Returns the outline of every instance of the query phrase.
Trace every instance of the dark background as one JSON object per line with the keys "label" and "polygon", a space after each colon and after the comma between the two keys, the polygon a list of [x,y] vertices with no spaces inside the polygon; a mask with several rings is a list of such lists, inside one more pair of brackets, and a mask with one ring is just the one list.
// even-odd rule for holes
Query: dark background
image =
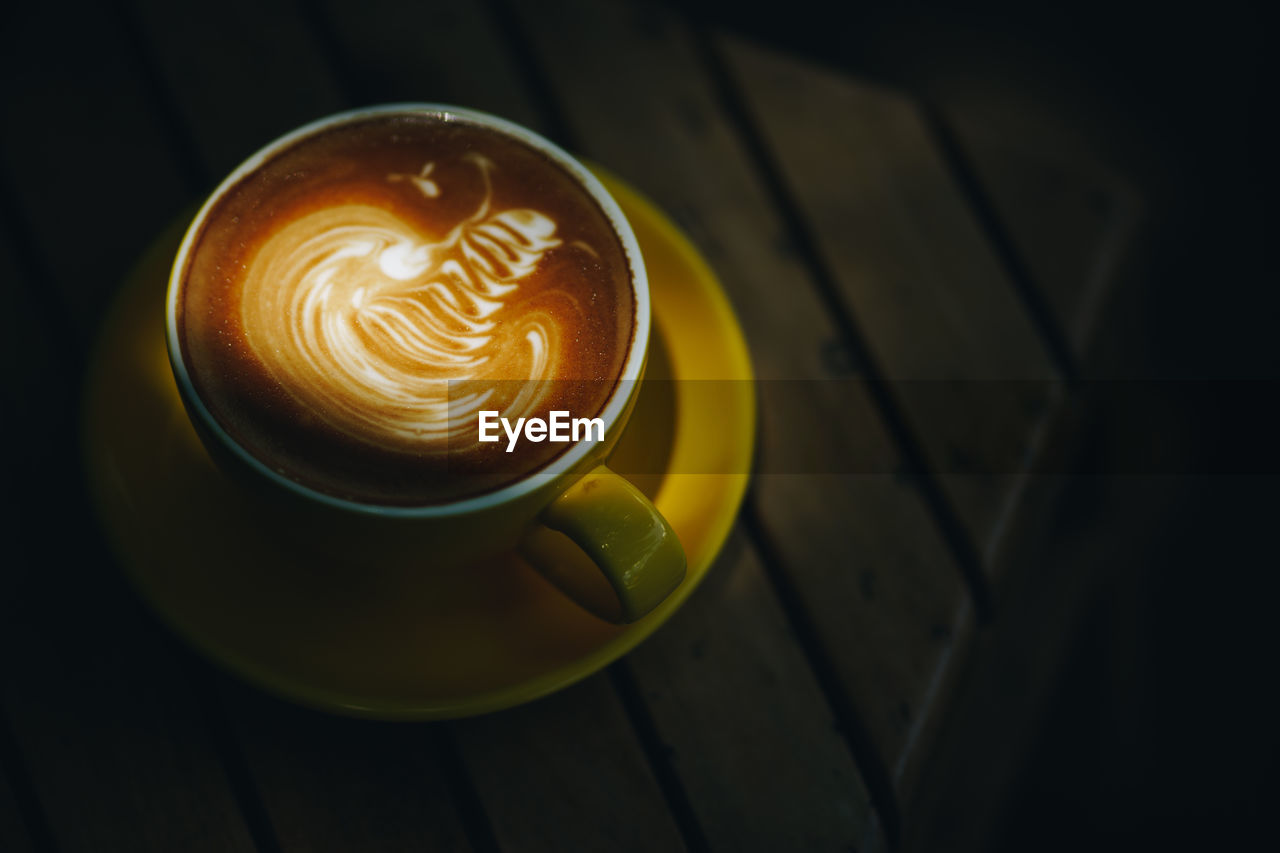
{"label": "dark background", "polygon": [[[1025,132],[1096,158],[1130,179],[1144,198],[1143,231],[1099,342],[1100,357],[1082,366],[1082,377],[1180,380],[1160,384],[1156,401],[1107,411],[1099,422],[1116,515],[1084,552],[1109,563],[1123,592],[1085,617],[1026,769],[1006,811],[1002,850],[1214,848],[1271,837],[1280,788],[1276,647],[1277,557],[1273,534],[1278,506],[1269,397],[1277,388],[1275,275],[1266,264],[1274,218],[1264,183],[1263,128],[1275,91],[1263,83],[1262,25],[1255,8],[1242,4],[1026,4],[961,8],[934,2],[852,7],[837,15],[833,5],[805,0],[766,7],[702,0],[694,4],[704,20],[869,78],[899,86],[935,105],[954,99],[980,104]],[[1125,476],[1156,442],[1171,449],[1155,476]]]}

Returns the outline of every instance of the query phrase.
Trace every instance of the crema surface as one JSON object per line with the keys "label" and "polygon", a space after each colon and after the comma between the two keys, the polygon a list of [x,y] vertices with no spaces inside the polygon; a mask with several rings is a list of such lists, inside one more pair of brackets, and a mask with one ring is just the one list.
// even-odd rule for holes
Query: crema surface
{"label": "crema surface", "polygon": [[568,447],[527,443],[514,455],[475,440],[478,411],[495,409],[513,420],[565,409],[578,418],[599,415],[620,374],[634,333],[635,299],[624,249],[603,211],[573,177],[539,151],[487,128],[429,114],[369,117],[320,132],[278,153],[227,191],[211,210],[188,255],[178,307],[180,343],[196,391],[222,427],[247,451],[291,479],[338,497],[380,504],[433,504],[489,491],[541,467]]}

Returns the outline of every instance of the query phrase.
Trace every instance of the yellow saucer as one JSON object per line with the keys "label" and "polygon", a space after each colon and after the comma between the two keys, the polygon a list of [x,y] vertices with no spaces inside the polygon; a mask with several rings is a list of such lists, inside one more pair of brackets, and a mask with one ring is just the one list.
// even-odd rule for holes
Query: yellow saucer
{"label": "yellow saucer", "polygon": [[[174,630],[225,667],[272,692],[307,705],[346,714],[388,719],[444,719],[476,714],[524,703],[582,679],[630,650],[671,616],[700,582],[731,528],[746,487],[754,439],[755,402],[748,355],[738,323],[712,271],[685,237],[654,206],[611,175],[597,171],[634,226],[650,274],[654,322],[647,381],[612,463],[619,471],[667,471],[633,478],[669,520],[688,554],[688,575],[682,585],[649,616],[630,626],[607,625],[577,607],[514,555],[452,573],[359,571],[306,559],[272,537],[271,518],[252,511],[237,487],[214,468],[184,413],[166,356],[163,313],[168,267],[186,222],[178,223],[145,254],[113,304],[97,343],[85,401],[84,443],[91,493],[115,552],[138,589]],[[727,379],[715,394],[700,394],[698,384],[649,380]]]}

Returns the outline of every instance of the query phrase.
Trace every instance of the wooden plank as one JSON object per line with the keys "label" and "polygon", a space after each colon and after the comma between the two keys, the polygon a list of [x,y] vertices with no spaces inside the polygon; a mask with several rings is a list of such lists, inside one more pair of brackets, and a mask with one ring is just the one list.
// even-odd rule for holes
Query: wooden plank
{"label": "wooden plank", "polygon": [[938,537],[919,535],[930,527],[922,505],[901,500],[908,487],[887,475],[812,475],[804,477],[773,476],[767,500],[762,491],[758,501],[769,530],[786,529],[787,540],[778,546],[799,583],[808,612],[819,630],[841,683],[857,705],[865,727],[901,796],[910,796],[940,717],[944,712],[974,627],[972,606]]}
{"label": "wooden plank", "polygon": [[1007,598],[1013,606],[1003,609],[972,652],[972,665],[956,695],[955,707],[946,720],[917,792],[908,806],[910,818],[904,825],[903,850],[912,853],[944,849],[958,853],[992,850],[999,840],[1005,811],[1015,803],[1019,774],[1034,751],[1035,740],[1080,627],[1080,617],[1113,579],[1130,573],[1131,567],[1147,561],[1178,492],[1164,477],[1081,477],[1063,479],[1056,489],[1038,488],[1035,531],[1015,542],[1016,567],[1007,580]]}
{"label": "wooden plank", "polygon": [[[534,733],[522,712],[495,716],[485,723],[490,738],[513,746],[496,752],[484,740],[462,739],[461,749],[468,772],[481,783],[494,833],[529,850],[539,838],[554,849],[594,849],[594,840],[614,834],[637,838],[663,831],[678,844],[661,794],[648,772],[634,734],[610,690],[576,691],[574,699],[545,706],[562,710]],[[301,711],[293,724],[257,719],[261,706],[234,702],[229,708],[258,791],[283,844],[301,849],[349,849],[366,845],[372,837],[398,846],[429,835],[429,824],[439,817],[448,847],[456,841],[458,820],[448,798],[434,797],[447,818],[423,810],[420,804],[453,782],[439,762],[418,760],[412,804],[406,801],[402,775],[361,763],[360,791],[351,792],[352,764],[369,749],[388,760],[397,753],[422,754],[424,726],[379,728],[352,724],[309,722]],[[519,80],[498,81],[493,75],[511,71],[484,20],[471,7],[383,7],[329,8],[325,26],[333,36],[342,68],[367,60],[405,71],[396,83],[422,87],[420,92],[378,89],[383,78],[360,73],[361,95],[375,101],[411,99],[468,103],[473,96],[490,109],[523,117],[531,113],[524,100],[514,100]],[[247,131],[222,126],[222,103],[234,103],[249,114],[268,116],[277,111],[295,125],[313,117],[278,105],[275,93],[316,85],[328,98],[310,106],[332,113],[349,106],[338,93],[347,88],[334,78],[310,79],[318,71],[309,29],[302,20],[278,20],[273,39],[275,55],[269,62],[256,62],[257,51],[238,52],[235,34],[252,20],[256,7],[241,5],[211,7],[182,25],[193,35],[206,29],[224,34],[220,42],[177,53],[154,46],[163,72],[179,101],[192,105],[190,122],[205,139],[202,163],[217,169],[216,153],[266,143],[245,138]],[[591,720],[592,736],[609,744],[610,781],[631,780],[625,792],[601,786],[600,768],[572,761],[584,741],[581,720]],[[545,750],[567,758],[559,769],[560,786],[530,784],[511,791],[503,779],[537,779],[547,767]],[[243,65],[212,95],[190,87],[189,81],[213,75],[234,55]],[[378,802],[397,803],[399,830],[377,828]],[[141,23],[151,42],[170,32],[168,23]],[[529,827],[529,815],[555,834],[546,837]],[[577,790],[580,799],[565,798],[565,791]],[[461,71],[473,66],[482,70],[473,75]]]}
{"label": "wooden plank", "polygon": [[253,844],[208,733],[204,713],[183,672],[184,661],[172,643],[125,592],[114,572],[106,574],[100,560],[81,570],[75,559],[63,561],[65,548],[43,546],[46,565],[58,566],[57,572],[43,572],[19,590],[23,606],[4,626],[3,690],[13,735],[59,849],[70,851],[131,850],[253,850]]}
{"label": "wooden plank", "polygon": [[953,141],[963,165],[972,171],[988,204],[1011,243],[1027,277],[1045,302],[1077,364],[1086,362],[1094,329],[1142,221],[1143,204],[1135,186],[1105,165],[1105,154],[1059,115],[1045,112],[1042,104],[1029,103],[996,87],[963,81],[949,81],[933,90],[937,118]]}
{"label": "wooden plank", "polygon": [[[604,673],[557,694],[517,709],[459,722],[454,728],[475,786],[481,796],[499,844],[506,850],[549,850],[572,849],[621,851],[684,850],[685,844],[631,730],[622,705]],[[551,797],[561,804],[547,809]]]}
{"label": "wooden plank", "polygon": [[66,359],[25,366],[53,390],[45,416],[23,424],[22,436],[38,477],[24,484],[38,510],[15,542],[10,559],[25,566],[1,626],[0,676],[12,738],[58,848],[66,850],[240,850],[254,847],[208,732],[201,700],[190,691],[184,668],[192,663],[142,611],[107,558],[86,507],[79,466],[77,365],[91,321],[137,252],[180,201],[184,179],[121,43],[121,31],[97,6],[68,17],[60,7],[23,7],[10,16],[0,68],[9,84],[0,93],[6,131],[0,144],[0,166],[26,251],[48,280],[11,282],[18,290],[42,287],[39,315],[24,318],[65,348]]}
{"label": "wooden plank", "polygon": [[736,534],[702,586],[672,621],[628,658],[661,736],[713,850],[877,850],[885,844],[861,780],[829,712],[822,711],[824,700],[779,606],[769,590],[759,559]]}
{"label": "wooden plank", "polygon": [[339,110],[343,104],[339,86],[323,53],[305,34],[308,26],[294,0],[235,0],[194,7],[157,0],[130,0],[136,23],[164,81],[164,87],[188,131],[209,179],[215,184],[262,145],[300,125]]}
{"label": "wooden plank", "polygon": [[358,99],[363,102],[445,102],[487,111],[537,129],[540,120],[533,108],[528,87],[511,55],[500,48],[485,9],[488,4],[435,2],[406,4],[392,0],[370,0],[356,4],[339,0],[321,0],[329,31],[333,34],[341,66]]}
{"label": "wooden plank", "polygon": [[860,83],[729,36],[719,40],[755,124],[761,129],[843,300],[850,309],[945,490],[990,572],[1025,482],[1027,465],[1035,456],[1049,412],[1060,393],[1056,371],[1016,293],[949,174],[916,106],[901,95]]}
{"label": "wooden plank", "polygon": [[1084,360],[1098,319],[1125,253],[1137,230],[1141,209],[1139,195],[1125,180],[1100,165],[1082,159],[1060,159],[1023,138],[1001,138],[974,115],[949,111],[950,120],[1003,226],[1007,229],[1036,287],[1040,289],[1076,360]]}
{"label": "wooden plank", "polygon": [[[946,691],[948,662],[967,637],[968,605],[961,580],[913,484],[906,479],[857,473],[816,477],[814,471],[881,472],[897,470],[901,464],[832,321],[820,303],[772,205],[718,101],[685,26],[661,7],[562,1],[520,5],[521,15],[570,124],[586,152],[633,181],[686,227],[724,282],[745,330],[757,375],[762,420],[760,464],[753,495],[760,522],[784,564],[885,770],[900,785],[909,783],[915,756],[927,743],[928,720]],[[571,32],[555,25],[563,19],[580,22]],[[813,448],[828,456],[814,463]]]}
{"label": "wooden plank", "polygon": [[17,9],[7,22],[6,49],[0,53],[0,78],[7,80],[0,92],[0,121],[7,130],[0,137],[0,169],[29,228],[30,247],[47,265],[64,308],[79,330],[90,328],[118,282],[140,252],[184,202],[189,191],[181,165],[169,145],[163,125],[146,100],[138,66],[121,46],[125,39],[119,27],[101,6],[89,5],[70,17],[57,7],[43,6]]}
{"label": "wooden plank", "polygon": [[288,851],[330,851],[469,850],[470,846],[452,796],[439,744],[440,726],[379,723],[334,717],[285,704],[238,684],[224,681],[221,688],[241,747],[281,848]]}

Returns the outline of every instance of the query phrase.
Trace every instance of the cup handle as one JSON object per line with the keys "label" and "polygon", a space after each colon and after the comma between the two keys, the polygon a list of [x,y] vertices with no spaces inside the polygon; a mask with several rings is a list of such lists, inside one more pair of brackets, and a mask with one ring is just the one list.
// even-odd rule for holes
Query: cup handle
{"label": "cup handle", "polygon": [[[601,464],[583,476],[542,510],[535,526],[520,544],[521,555],[538,571],[582,607],[610,622],[632,623],[650,612],[682,582],[686,569],[686,556],[671,526],[643,493],[628,481]],[[602,607],[599,599],[564,581],[565,548],[557,547],[557,538],[547,530],[563,533],[585,553],[607,580],[616,596],[617,609]]]}

